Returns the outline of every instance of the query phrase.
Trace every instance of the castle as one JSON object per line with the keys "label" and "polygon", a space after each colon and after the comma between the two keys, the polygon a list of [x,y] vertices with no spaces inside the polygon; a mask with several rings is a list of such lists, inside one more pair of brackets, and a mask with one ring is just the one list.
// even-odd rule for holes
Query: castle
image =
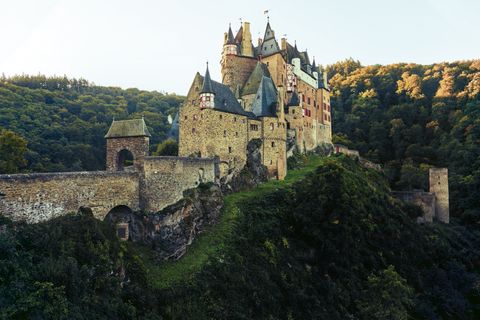
{"label": "castle", "polygon": [[224,176],[244,166],[247,158],[247,144],[254,139],[260,139],[262,143],[261,149],[262,163],[268,168],[270,178],[283,179],[287,172],[287,156],[291,155],[295,149],[301,152],[311,151],[323,144],[331,144],[332,131],[331,127],[330,90],[326,74],[316,65],[315,60],[311,61],[306,51],[299,51],[296,44],[292,45],[283,37],[279,44],[268,21],[263,38],[258,40],[257,46],[253,45],[249,22],[243,22],[235,37],[230,26],[225,34],[221,62],[222,83],[211,80],[208,65],[204,76],[196,74],[187,96],[187,100],[180,110],[178,117],[179,156],[218,157],[220,162],[220,176]]}
{"label": "castle", "polygon": [[[149,133],[144,119],[113,121],[106,135],[106,171],[84,172],[0,175],[0,212],[17,221],[38,222],[47,220],[66,213],[89,209],[98,219],[103,219],[110,213],[134,211],[156,212],[182,199],[184,190],[197,187],[201,182],[217,182],[227,175],[237,173],[245,166],[248,155],[247,146],[253,141],[260,142],[261,163],[266,167],[270,178],[283,179],[287,173],[287,159],[294,151],[303,152],[311,151],[323,145],[332,146],[330,90],[326,74],[309,57],[306,51],[302,52],[282,38],[279,45],[269,22],[264,35],[254,47],[249,22],[244,22],[235,37],[230,27],[225,34],[221,63],[222,82],[212,81],[207,64],[205,75],[196,74],[184,104],[175,118],[172,128],[172,136],[179,140],[179,157],[149,157]],[[398,194],[400,198],[420,204],[424,208],[426,221],[431,221],[434,216],[440,221],[448,223],[448,173],[444,169],[432,170],[430,174],[430,193]],[[336,151],[359,157],[358,152],[336,145]]]}
{"label": "castle", "polygon": [[89,209],[97,218],[102,219],[110,213],[124,210],[156,212],[181,199],[185,190],[196,187],[202,182],[216,182],[224,176],[244,167],[247,159],[247,146],[253,139],[261,142],[261,162],[267,167],[270,178],[284,179],[287,170],[286,159],[295,149],[302,153],[311,150],[324,143],[331,144],[331,122],[329,89],[326,76],[309,58],[307,52],[301,52],[282,38],[279,46],[269,22],[266,27],[265,34],[256,47],[252,43],[249,22],[244,22],[235,37],[230,27],[225,36],[222,57],[222,83],[211,80],[208,66],[204,76],[196,75],[185,102],[176,117],[173,129],[179,140],[179,157],[149,157],[149,142],[150,134],[143,119],[113,121],[106,135],[106,171],[84,172],[0,175],[0,212],[16,221],[38,222],[51,219],[61,214]]}

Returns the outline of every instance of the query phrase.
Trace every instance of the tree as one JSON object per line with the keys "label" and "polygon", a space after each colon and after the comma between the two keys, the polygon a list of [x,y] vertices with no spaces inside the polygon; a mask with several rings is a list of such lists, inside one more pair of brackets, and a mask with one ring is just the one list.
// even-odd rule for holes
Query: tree
{"label": "tree", "polygon": [[178,144],[175,140],[171,139],[167,139],[158,145],[156,152],[154,154],[158,156],[177,156],[178,154]]}
{"label": "tree", "polygon": [[26,165],[25,155],[27,151],[27,141],[22,137],[9,130],[0,130],[0,173],[15,173],[19,171],[22,167]]}
{"label": "tree", "polygon": [[412,296],[414,292],[412,288],[408,286],[407,281],[397,273],[394,266],[390,265],[388,268],[382,271],[377,275],[373,274],[368,277],[367,284],[367,289],[362,292],[362,296],[357,303],[358,308],[363,319],[372,319],[399,320],[408,319],[408,310],[413,304]]}

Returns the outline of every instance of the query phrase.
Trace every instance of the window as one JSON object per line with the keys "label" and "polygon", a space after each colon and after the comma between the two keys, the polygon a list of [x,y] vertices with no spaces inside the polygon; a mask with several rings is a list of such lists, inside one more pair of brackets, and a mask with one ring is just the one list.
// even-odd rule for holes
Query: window
{"label": "window", "polygon": [[235,137],[238,137],[238,132],[235,132]]}
{"label": "window", "polygon": [[271,145],[272,148],[275,147],[275,141],[274,143],[272,140]]}
{"label": "window", "polygon": [[234,116],[234,122],[238,121],[237,120],[236,116],[235,118]]}
{"label": "window", "polygon": [[195,133],[196,131],[196,129],[194,128],[192,128],[192,133]]}
{"label": "window", "polygon": [[197,120],[197,115],[193,115],[193,120]]}
{"label": "window", "polygon": [[223,134],[225,138],[227,135],[227,131],[225,129]]}
{"label": "window", "polygon": [[229,146],[228,148],[228,152],[231,153],[232,153],[232,147]]}
{"label": "window", "polygon": [[183,117],[185,118],[186,121],[188,117],[187,116]]}
{"label": "window", "polygon": [[270,165],[274,164],[273,163],[272,159],[271,161],[270,159]]}
{"label": "window", "polygon": [[270,123],[270,130],[272,130],[273,132],[274,128],[274,124],[272,123]]}
{"label": "window", "polygon": [[307,100],[308,102],[306,103],[311,104],[311,100],[309,96]]}
{"label": "window", "polygon": [[222,119],[223,118],[221,114],[219,115],[219,119]]}
{"label": "window", "polygon": [[206,101],[210,101],[210,97],[208,96],[206,96]]}
{"label": "window", "polygon": [[306,96],[302,95],[302,101],[305,102],[305,97]]}
{"label": "window", "polygon": [[251,124],[250,126],[250,130],[254,131],[258,131],[258,125],[254,124]]}

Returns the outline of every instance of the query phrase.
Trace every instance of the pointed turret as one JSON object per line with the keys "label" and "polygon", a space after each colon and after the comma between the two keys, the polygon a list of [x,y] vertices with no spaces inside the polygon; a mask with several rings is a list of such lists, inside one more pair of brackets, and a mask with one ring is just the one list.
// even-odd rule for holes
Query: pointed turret
{"label": "pointed turret", "polygon": [[260,48],[259,53],[264,56],[273,54],[279,51],[280,51],[280,49],[275,37],[274,31],[272,29],[269,22],[267,22],[267,24],[265,32],[263,41]]}
{"label": "pointed turret", "polygon": [[227,39],[227,44],[235,44],[235,39],[233,35],[232,28],[231,30],[231,25],[229,25],[229,27]]}
{"label": "pointed turret", "polygon": [[214,94],[212,83],[208,66],[208,62],[207,61],[207,66],[203,83],[202,89],[200,93],[200,107],[203,108],[214,108],[214,102],[215,92]]}
{"label": "pointed turret", "polygon": [[208,64],[208,61],[207,63],[206,71],[205,75],[202,89],[201,93],[213,93],[212,85],[211,80]]}
{"label": "pointed turret", "polygon": [[223,56],[230,55],[238,55],[237,44],[231,28],[230,24],[229,27],[228,31],[225,36],[225,39],[223,51]]}

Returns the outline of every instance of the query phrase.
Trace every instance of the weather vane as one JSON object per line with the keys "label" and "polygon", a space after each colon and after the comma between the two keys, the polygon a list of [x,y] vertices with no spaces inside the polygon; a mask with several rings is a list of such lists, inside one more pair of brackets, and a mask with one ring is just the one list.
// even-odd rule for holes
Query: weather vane
{"label": "weather vane", "polygon": [[264,15],[268,16],[267,17],[267,21],[269,22],[269,10],[264,10]]}

